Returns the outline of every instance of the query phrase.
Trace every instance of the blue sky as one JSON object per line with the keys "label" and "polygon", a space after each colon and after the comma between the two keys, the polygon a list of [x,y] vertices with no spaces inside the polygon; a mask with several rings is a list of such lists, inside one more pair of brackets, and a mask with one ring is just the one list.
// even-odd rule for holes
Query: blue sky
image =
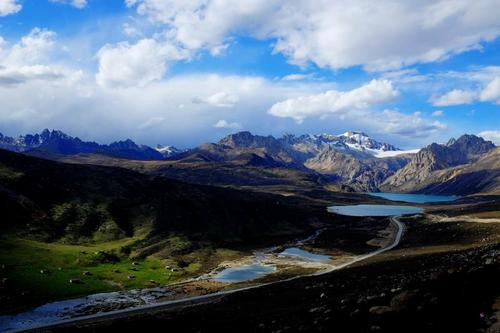
{"label": "blue sky", "polygon": [[170,144],[185,147],[216,140],[231,132],[247,130],[260,134],[307,133],[341,133],[348,130],[362,130],[377,139],[388,141],[403,148],[415,148],[465,133],[480,134],[500,145],[500,2],[493,0],[464,1],[406,1],[385,0],[375,3],[357,0],[348,3],[337,1],[312,2],[300,0],[243,0],[236,6],[229,0],[208,1],[196,0],[0,0],[0,132],[10,135],[39,131],[45,128],[57,128],[82,138],[106,143],[127,137],[145,144]]}

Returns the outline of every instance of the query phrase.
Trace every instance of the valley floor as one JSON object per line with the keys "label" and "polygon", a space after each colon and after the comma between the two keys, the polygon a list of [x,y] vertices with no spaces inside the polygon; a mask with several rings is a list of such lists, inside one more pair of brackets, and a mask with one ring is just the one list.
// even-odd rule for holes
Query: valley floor
{"label": "valley floor", "polygon": [[49,331],[107,331],[111,329],[139,330],[143,327],[166,327],[195,332],[225,331],[254,332],[334,331],[341,332],[497,332],[500,325],[500,223],[477,223],[470,218],[496,218],[499,213],[497,201],[481,205],[466,203],[451,207],[436,205],[430,208],[431,213],[402,219],[406,230],[401,242],[397,248],[353,265],[345,269],[320,276],[306,277],[231,294],[206,303],[181,306],[142,312],[116,319],[110,318],[89,322],[70,324],[54,327]]}

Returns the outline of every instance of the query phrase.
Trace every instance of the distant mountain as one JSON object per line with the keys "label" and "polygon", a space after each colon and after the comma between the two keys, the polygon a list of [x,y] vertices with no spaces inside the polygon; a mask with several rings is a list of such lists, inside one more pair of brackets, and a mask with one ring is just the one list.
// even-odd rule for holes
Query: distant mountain
{"label": "distant mountain", "polygon": [[[291,168],[327,175],[331,180],[359,191],[375,190],[384,180],[406,164],[409,160],[405,153],[394,146],[386,143],[379,142],[360,132],[349,131],[341,135],[324,134],[314,135],[297,135],[287,134],[280,138],[254,135],[247,131],[228,135],[217,143],[205,144],[179,155],[174,158],[181,161],[205,163],[209,161],[242,166],[257,166]],[[381,154],[389,152],[402,157],[384,158],[379,158]]]}
{"label": "distant mountain", "polygon": [[491,142],[473,135],[464,135],[457,139],[451,139],[447,144],[440,144],[434,143],[419,151],[406,166],[397,171],[394,175],[389,178],[381,185],[381,189],[386,191],[409,192],[419,191],[435,182],[443,182],[444,180],[436,176],[439,171],[451,169],[461,165],[472,164],[476,162],[486,154],[495,149],[495,145]]}
{"label": "distant mountain", "polygon": [[393,156],[406,153],[390,144],[379,142],[373,139],[363,132],[349,131],[340,135],[327,134],[294,136],[295,135],[286,135],[279,139],[283,143],[292,147],[292,149],[306,153],[311,153],[316,154],[328,147],[351,154],[363,154],[357,156],[368,158],[373,156],[380,157],[386,152],[392,152]]}
{"label": "distant mountain", "polygon": [[339,150],[332,147],[327,147],[316,156],[307,160],[304,165],[308,168],[325,175],[330,175],[332,180],[343,185],[346,185],[355,190],[364,192],[377,190],[379,185],[398,170],[405,166],[410,160],[410,156],[402,156],[387,158],[376,158],[370,155],[369,157],[344,151]]}
{"label": "distant mountain", "polygon": [[179,149],[173,146],[165,146],[158,144],[155,149],[157,151],[165,158],[170,158],[180,154],[186,150]]}
{"label": "distant mountain", "polygon": [[277,139],[272,136],[264,136],[254,135],[246,131],[244,131],[226,136],[217,143],[204,144],[196,148],[189,150],[184,153],[177,156],[177,159],[186,159],[193,160],[194,158],[201,159],[205,161],[236,163],[242,165],[251,165],[255,164],[273,166],[285,166],[300,167],[300,161],[304,159],[299,152],[294,151]]}
{"label": "distant mountain", "polygon": [[140,160],[160,160],[164,158],[161,153],[145,145],[138,145],[129,139],[112,143],[109,145],[103,145],[93,142],[85,142],[76,137],[72,137],[58,130],[51,130],[46,129],[39,134],[29,134],[15,138],[5,136],[0,133],[0,148],[16,152],[21,152],[39,156],[48,157],[52,154],[67,155],[74,155],[82,153],[93,154],[100,154],[113,157]]}
{"label": "distant mountain", "polygon": [[[202,184],[243,186],[247,185],[292,183],[298,179],[320,183],[331,182],[345,189],[363,192],[370,191],[415,192],[437,189],[444,192],[457,191],[457,186],[437,186],[448,182],[456,172],[479,161],[495,148],[494,144],[474,135],[464,135],[457,139],[451,139],[445,144],[434,143],[420,150],[403,151],[393,145],[375,140],[363,132],[349,131],[339,135],[328,134],[300,135],[287,134],[279,137],[255,135],[247,131],[231,134],[214,143],[208,143],[189,150],[180,150],[171,146],[158,146],[154,149],[143,145],[138,145],[131,140],[120,141],[107,145],[83,141],[59,131],[45,130],[41,133],[13,138],[0,135],[0,148],[41,157],[63,160],[59,157],[87,154],[88,158],[79,158],[78,163],[84,160],[96,164],[128,165],[125,160],[169,160],[168,166],[158,163],[154,165],[155,172],[170,177]],[[489,180],[495,173],[486,167],[483,176]],[[494,188],[494,181],[480,188],[489,189]],[[120,160],[112,162],[103,160],[106,156]],[[285,177],[292,177],[286,182]],[[135,166],[135,170],[143,169]]]}
{"label": "distant mountain", "polygon": [[350,131],[340,135],[325,134],[313,135],[299,135],[287,134],[280,138],[269,136],[254,135],[246,130],[226,136],[217,143],[205,144],[186,152],[178,158],[184,158],[191,155],[197,154],[216,161],[230,161],[234,159],[241,160],[241,155],[255,155],[265,160],[270,160],[283,165],[291,165],[300,166],[304,164],[306,160],[313,158],[323,151],[328,148],[364,159],[376,157],[385,152],[393,152],[392,156],[406,153],[390,144],[378,142],[361,132]]}
{"label": "distant mountain", "polygon": [[425,187],[418,189],[418,192],[426,193],[447,194],[458,194],[465,195],[477,193],[489,193],[500,194],[500,146],[483,155],[480,159],[475,162],[468,164],[435,172],[427,181]]}

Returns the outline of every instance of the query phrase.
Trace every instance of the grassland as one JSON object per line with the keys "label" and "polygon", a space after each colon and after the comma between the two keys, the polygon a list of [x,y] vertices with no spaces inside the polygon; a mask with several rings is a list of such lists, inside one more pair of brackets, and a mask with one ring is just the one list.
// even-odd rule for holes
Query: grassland
{"label": "grassland", "polygon": [[[233,250],[221,249],[201,248],[191,252],[181,251],[193,245],[188,241],[177,236],[169,237],[163,253],[140,258],[134,251],[128,254],[123,253],[141,237],[133,237],[115,241],[89,245],[74,245],[59,243],[47,243],[15,237],[2,236],[0,240],[0,279],[4,285],[0,289],[0,312],[6,313],[19,311],[48,301],[71,298],[94,293],[137,288],[144,288],[170,284],[199,274],[216,266],[219,262],[237,257],[239,253]],[[164,253],[170,249],[170,256]],[[70,280],[77,280],[77,283],[70,283]]]}

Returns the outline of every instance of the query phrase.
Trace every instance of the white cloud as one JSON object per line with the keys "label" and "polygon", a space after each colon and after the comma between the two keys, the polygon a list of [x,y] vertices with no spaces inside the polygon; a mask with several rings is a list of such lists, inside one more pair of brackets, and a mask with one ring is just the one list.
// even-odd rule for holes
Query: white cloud
{"label": "white cloud", "polygon": [[107,44],[98,51],[97,56],[99,63],[98,73],[96,75],[96,80],[99,85],[105,87],[120,87],[143,86],[153,81],[161,79],[167,71],[167,62],[185,58],[188,57],[173,45],[166,43],[162,43],[152,39],[142,39],[133,45],[126,42],[119,43],[115,45]]}
{"label": "white cloud", "polygon": [[427,81],[429,77],[425,75],[420,74],[417,70],[412,68],[413,69],[407,69],[388,71],[382,73],[381,78],[389,80],[395,83],[402,84],[413,84],[425,81]]}
{"label": "white cloud", "polygon": [[35,65],[31,66],[23,66],[14,68],[10,68],[0,67],[0,85],[13,85],[22,83],[26,82],[30,80],[45,80],[49,81],[53,80],[57,80],[65,77],[65,73],[54,68],[42,65]]}
{"label": "white cloud", "polygon": [[17,43],[13,45],[9,52],[2,60],[2,62],[14,64],[25,63],[33,64],[49,60],[52,51],[55,43],[56,33],[46,29],[34,28]]}
{"label": "white cloud", "polygon": [[314,74],[312,73],[308,74],[290,74],[282,77],[281,80],[286,81],[295,81],[309,79],[314,77]]}
{"label": "white cloud", "polygon": [[[482,88],[477,90],[467,90],[455,89],[450,91],[439,97],[431,97],[430,101],[435,106],[445,106],[470,104],[476,101],[491,102],[498,104],[500,104],[500,76],[495,76],[491,77],[493,70],[491,68],[481,71],[476,71],[471,74],[476,76],[473,78],[468,77],[468,80],[475,81],[486,85]],[[454,77],[463,77],[464,73],[455,73],[447,74]],[[488,79],[490,81],[484,81]]]}
{"label": "white cloud", "polygon": [[85,8],[86,7],[88,3],[87,0],[48,0],[51,2],[65,4],[70,5],[76,8],[81,9]]}
{"label": "white cloud", "polygon": [[[358,128],[390,138],[389,142],[400,145],[402,141],[415,146],[445,139],[440,137],[444,125],[426,120],[414,114],[407,115],[397,111],[374,111],[370,109],[354,109],[332,114],[326,119],[305,122],[301,125],[267,114],[269,107],[280,101],[319,94],[332,88],[331,84],[324,82],[313,82],[309,83],[276,81],[254,76],[225,76],[214,74],[180,75],[149,83],[146,89],[135,86],[124,89],[103,89],[98,86],[92,76],[83,76],[77,84],[66,84],[65,80],[30,80],[18,85],[14,89],[0,85],[0,99],[2,103],[0,110],[0,132],[11,135],[38,131],[46,127],[57,128],[82,138],[105,143],[119,139],[130,138],[140,143],[155,145],[160,142],[183,147],[219,140],[222,131],[214,131],[213,125],[224,119],[230,127],[233,123],[244,124],[246,129],[255,133],[279,135],[286,131],[298,134],[325,131],[336,133],[349,129]],[[227,91],[228,87],[239,99],[237,108],[215,108],[211,105],[191,103],[193,98],[201,95],[212,96],[222,91]]]}
{"label": "white cloud", "polygon": [[17,2],[19,1],[15,0],[0,0],[0,17],[1,17],[17,13],[18,12],[22,9],[22,5]]}
{"label": "white cloud", "polygon": [[477,93],[473,91],[455,89],[441,96],[431,98],[431,101],[434,106],[449,106],[466,104],[470,104],[477,98]]}
{"label": "white cloud", "polygon": [[367,122],[367,126],[373,126],[383,133],[395,134],[408,137],[425,137],[437,133],[446,129],[446,125],[438,121],[430,121],[422,118],[419,112],[410,115],[393,110],[385,110],[381,113],[377,112],[370,112],[365,115],[361,122]]}
{"label": "white cloud", "polygon": [[136,6],[137,12],[149,18],[152,22],[164,25],[166,36],[190,50],[213,50],[230,43],[233,36],[248,36],[261,39],[271,39],[274,46],[274,51],[284,53],[292,63],[304,66],[310,61],[321,67],[335,69],[361,65],[370,70],[396,69],[413,64],[439,61],[457,53],[480,47],[480,43],[494,40],[500,33],[500,3],[496,0],[477,0],[472,2],[468,0],[410,0],[406,1],[386,0],[371,2],[356,0],[346,2],[334,1],[278,0],[241,0],[236,7],[231,0],[193,0],[187,1],[165,0],[124,0],[128,6]]}
{"label": "white cloud", "polygon": [[432,111],[432,116],[437,117],[445,116],[444,115],[444,111],[442,110],[437,110],[433,112]]}
{"label": "white cloud", "polygon": [[500,104],[500,76],[498,76],[489,83],[488,84],[481,92],[479,98],[482,101],[491,101],[497,103],[495,104]]}
{"label": "white cloud", "polygon": [[239,123],[235,122],[228,122],[225,120],[218,120],[213,126],[213,127],[223,129],[234,129],[232,130],[240,129],[241,127],[241,125]]}
{"label": "white cloud", "polygon": [[478,134],[480,136],[487,140],[491,141],[496,144],[494,145],[500,146],[500,131],[498,130],[491,130],[487,131],[484,131]]}
{"label": "white cloud", "polygon": [[139,30],[130,24],[128,23],[124,23],[123,26],[123,31],[126,36],[131,37],[141,36],[142,34]]}
{"label": "white cloud", "polygon": [[31,32],[21,38],[19,42],[10,45],[0,37],[0,86],[12,86],[25,83],[31,80],[44,81],[52,81],[65,80],[65,82],[74,81],[77,77],[82,75],[82,71],[76,71],[66,66],[54,63],[50,61],[54,51],[56,34],[49,30],[34,28]]}
{"label": "white cloud", "polygon": [[205,99],[201,98],[195,98],[191,101],[196,104],[208,104],[217,107],[232,107],[239,101],[239,97],[235,94],[228,91],[221,91],[212,95]]}
{"label": "white cloud", "polygon": [[394,89],[391,82],[387,80],[372,80],[372,81],[358,88],[349,91],[345,91],[330,90],[320,94],[299,97],[285,100],[275,104],[270,108],[268,112],[276,117],[293,118],[296,122],[301,123],[304,119],[314,116],[323,116],[334,113],[343,113],[348,112],[353,109],[364,109],[376,104],[387,102],[394,99],[399,95],[398,91]]}

